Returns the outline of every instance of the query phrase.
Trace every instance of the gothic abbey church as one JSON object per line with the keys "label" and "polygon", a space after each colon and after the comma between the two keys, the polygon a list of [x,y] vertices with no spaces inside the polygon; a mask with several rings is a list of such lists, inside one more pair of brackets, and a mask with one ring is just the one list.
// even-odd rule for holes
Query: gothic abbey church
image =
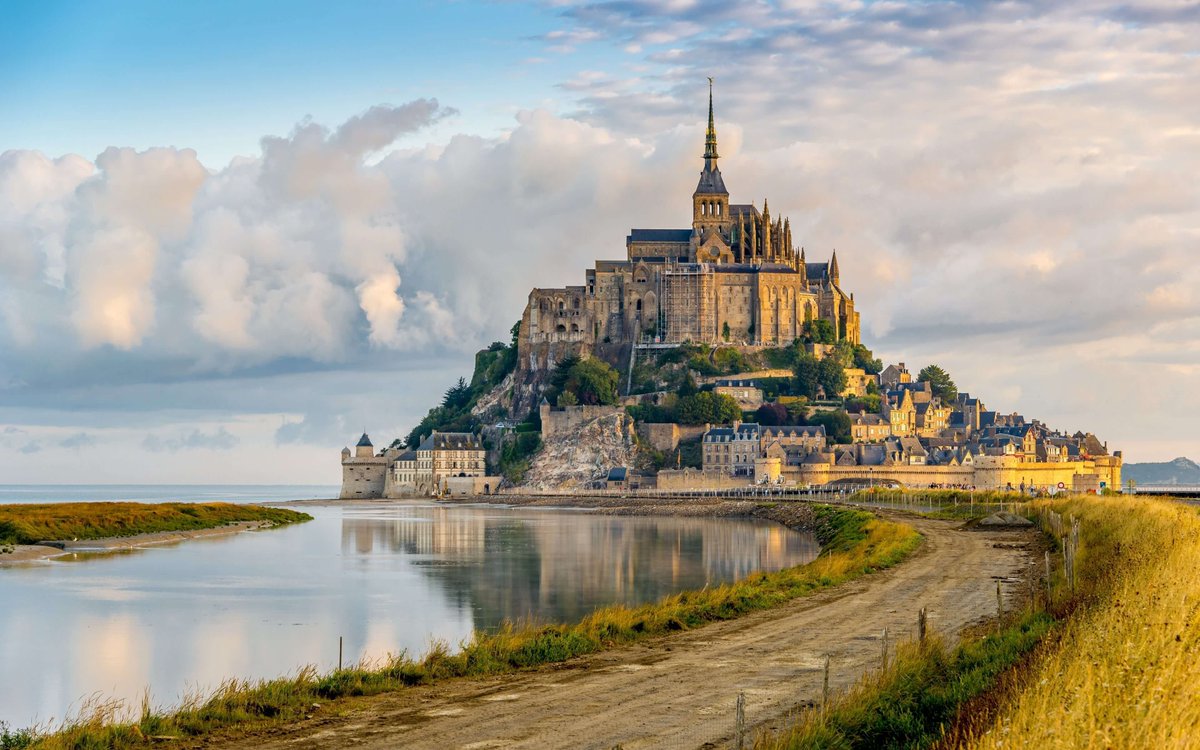
{"label": "gothic abbey church", "polygon": [[818,318],[830,321],[839,339],[860,342],[860,325],[853,298],[841,289],[836,251],[828,262],[810,263],[794,245],[789,219],[772,217],[765,199],[761,211],[752,204],[732,204],[719,167],[710,83],[708,123],[702,171],[692,198],[692,225],[685,229],[633,229],[626,238],[626,260],[598,262],[586,273],[585,285],[532,290],[520,325],[518,369],[527,373],[547,370],[557,358],[571,354],[597,355],[619,366],[627,364],[632,346],[681,344],[685,342],[746,346],[786,346],[802,334],[805,323]]}

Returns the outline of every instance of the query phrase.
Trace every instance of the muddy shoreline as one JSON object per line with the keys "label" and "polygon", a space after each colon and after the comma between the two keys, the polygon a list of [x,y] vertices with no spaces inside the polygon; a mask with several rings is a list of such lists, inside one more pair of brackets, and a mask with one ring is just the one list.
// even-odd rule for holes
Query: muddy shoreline
{"label": "muddy shoreline", "polygon": [[148,533],[128,536],[83,540],[48,540],[48,544],[28,545],[13,545],[12,552],[0,554],[0,567],[18,563],[38,562],[78,553],[102,553],[172,544],[195,539],[269,528],[275,525],[269,521],[244,521],[233,524],[206,529]]}

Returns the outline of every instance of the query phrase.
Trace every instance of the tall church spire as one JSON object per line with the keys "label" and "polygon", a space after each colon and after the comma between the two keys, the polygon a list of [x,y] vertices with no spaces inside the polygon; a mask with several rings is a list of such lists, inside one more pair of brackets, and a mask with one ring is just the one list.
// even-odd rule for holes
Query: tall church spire
{"label": "tall church spire", "polygon": [[715,162],[718,158],[713,108],[713,78],[709,76],[709,100],[708,123],[706,135],[704,159],[705,159],[705,170],[709,171],[715,168]]}
{"label": "tall church spire", "polygon": [[717,165],[718,157],[713,108],[713,79],[709,77],[709,102],[708,123],[705,140],[704,165],[694,196],[721,196],[723,204],[727,204],[728,191],[725,187],[721,173]]}

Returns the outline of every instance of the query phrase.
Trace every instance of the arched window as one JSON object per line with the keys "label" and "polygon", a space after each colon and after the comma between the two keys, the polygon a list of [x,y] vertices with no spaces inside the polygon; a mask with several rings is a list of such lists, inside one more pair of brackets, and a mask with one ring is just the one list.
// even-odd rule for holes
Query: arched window
{"label": "arched window", "polygon": [[577,297],[573,299],[573,308],[577,310],[580,308],[580,301]]}
{"label": "arched window", "polygon": [[638,299],[635,304],[635,308],[638,312],[642,311],[642,300]]}
{"label": "arched window", "polygon": [[566,332],[566,327],[562,324],[558,324],[555,329],[558,333]]}
{"label": "arched window", "polygon": [[558,309],[561,313],[564,310],[565,306],[563,301],[559,299],[558,304]]}

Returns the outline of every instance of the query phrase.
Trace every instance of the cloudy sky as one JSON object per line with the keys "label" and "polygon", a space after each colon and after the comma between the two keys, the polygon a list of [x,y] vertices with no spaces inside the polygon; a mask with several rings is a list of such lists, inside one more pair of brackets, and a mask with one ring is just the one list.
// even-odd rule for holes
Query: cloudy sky
{"label": "cloudy sky", "polygon": [[736,202],[769,200],[813,260],[838,249],[843,281],[862,311],[865,342],[890,361],[940,364],[990,408],[1040,417],[1053,426],[1094,431],[1133,461],[1200,455],[1200,4],[1178,0],[1136,2],[722,2],[675,0],[520,3],[42,2],[10,7],[0,28],[0,482],[338,482],[337,452],[366,427],[379,444],[406,432],[445,387],[470,370],[473,351],[507,335],[531,287],[580,283],[592,258],[622,258],[628,227],[687,227],[703,141],[707,76],[714,76],[723,174]]}

